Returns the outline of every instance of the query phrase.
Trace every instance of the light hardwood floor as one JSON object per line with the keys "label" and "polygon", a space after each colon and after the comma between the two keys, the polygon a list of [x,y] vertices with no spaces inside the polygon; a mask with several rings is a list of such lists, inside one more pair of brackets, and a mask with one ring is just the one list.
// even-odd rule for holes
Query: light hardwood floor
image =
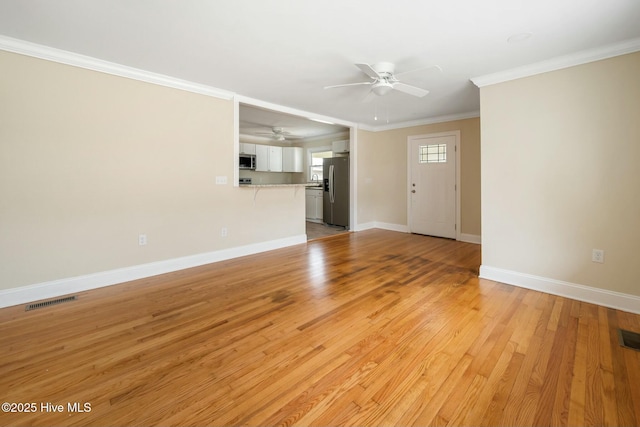
{"label": "light hardwood floor", "polygon": [[[0,413],[0,425],[100,425],[123,426],[178,425],[360,425],[638,425],[640,421],[640,353],[617,345],[617,327],[640,331],[640,316],[477,278],[481,250],[478,245],[379,230],[339,235],[288,248],[82,293],[78,301],[27,312],[21,306],[0,310],[0,390],[3,402],[37,403],[36,413]],[[91,412],[69,413],[67,403],[90,403]],[[42,412],[41,404],[65,405],[63,412]]]}

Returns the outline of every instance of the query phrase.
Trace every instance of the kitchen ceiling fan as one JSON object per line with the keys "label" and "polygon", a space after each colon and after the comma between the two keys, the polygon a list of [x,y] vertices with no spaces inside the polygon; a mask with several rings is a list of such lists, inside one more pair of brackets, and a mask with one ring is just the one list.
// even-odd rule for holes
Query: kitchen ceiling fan
{"label": "kitchen ceiling fan", "polygon": [[256,132],[255,135],[262,136],[267,136],[277,141],[281,141],[298,139],[303,138],[291,134],[290,132],[286,131],[281,127],[272,127],[270,132]]}
{"label": "kitchen ceiling fan", "polygon": [[[382,62],[371,65],[367,64],[354,64],[372,80],[364,82],[342,84],[327,86],[323,89],[362,85],[371,85],[371,92],[376,95],[383,96],[394,90],[418,97],[423,97],[429,93],[428,90],[400,82],[398,76],[414,72],[418,70],[415,70],[394,74],[395,68],[395,64],[388,62]],[[435,65],[419,69],[424,70],[430,68],[436,68],[440,69],[440,67]]]}

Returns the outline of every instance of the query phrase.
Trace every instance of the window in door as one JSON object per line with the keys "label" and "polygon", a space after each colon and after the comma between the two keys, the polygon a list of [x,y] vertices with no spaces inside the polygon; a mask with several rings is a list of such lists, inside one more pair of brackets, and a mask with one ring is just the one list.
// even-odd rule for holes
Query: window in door
{"label": "window in door", "polygon": [[446,144],[432,144],[430,145],[423,145],[419,146],[419,163],[447,163],[447,148]]}

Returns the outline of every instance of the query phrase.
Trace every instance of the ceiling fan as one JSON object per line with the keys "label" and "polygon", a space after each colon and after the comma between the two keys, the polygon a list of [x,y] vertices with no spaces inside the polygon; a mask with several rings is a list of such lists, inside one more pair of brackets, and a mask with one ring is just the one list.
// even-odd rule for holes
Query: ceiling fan
{"label": "ceiling fan", "polygon": [[272,127],[270,132],[256,132],[255,135],[262,136],[267,136],[277,141],[283,141],[288,140],[299,139],[303,137],[292,135],[290,132],[286,131],[281,127]]}
{"label": "ceiling fan", "polygon": [[[422,97],[428,94],[428,90],[403,83],[396,77],[419,70],[415,70],[394,74],[395,68],[395,64],[388,62],[382,62],[371,65],[367,64],[355,64],[359,69],[373,80],[364,82],[352,83],[327,86],[323,89],[361,85],[371,85],[371,92],[376,95],[383,96],[393,90],[396,90],[417,97]],[[429,67],[421,68],[421,70],[434,67],[440,69],[440,67],[434,65]]]}

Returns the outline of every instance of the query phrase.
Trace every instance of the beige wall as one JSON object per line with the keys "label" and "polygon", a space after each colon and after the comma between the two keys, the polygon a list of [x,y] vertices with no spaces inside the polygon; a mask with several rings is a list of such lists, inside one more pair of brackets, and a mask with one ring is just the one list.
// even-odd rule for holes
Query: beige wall
{"label": "beige wall", "polygon": [[[634,295],[640,295],[637,261],[640,245],[640,52],[481,88],[482,140],[482,200],[483,266],[487,266]],[[605,249],[605,264],[591,263],[592,248]]]}
{"label": "beige wall", "polygon": [[[4,74],[0,82],[0,209],[0,291],[40,283],[303,235],[304,231],[304,192],[291,189],[261,189],[256,195],[252,189],[233,187],[233,102],[1,51],[0,64]],[[480,235],[479,198],[479,119],[466,120],[380,132],[358,131],[358,223],[379,222],[406,226],[406,145],[408,136],[450,130],[461,130],[462,184],[462,233]],[[228,185],[215,185],[215,176],[228,176]],[[136,239],[143,233],[148,236],[148,246],[139,246]],[[230,230],[227,238],[219,236],[222,226]]]}
{"label": "beige wall", "polygon": [[[253,189],[233,188],[233,102],[0,51],[0,217],[0,290],[261,242],[304,234],[304,192],[291,189],[263,189],[254,197]],[[139,233],[147,233],[148,246],[137,246]],[[229,185],[215,185],[215,177],[227,175]],[[229,237],[220,237],[220,227],[228,227]]]}
{"label": "beige wall", "polygon": [[358,216],[360,224],[374,221],[398,225],[407,225],[407,142],[409,136],[460,130],[460,164],[461,229],[462,233],[481,236],[480,203],[480,118],[469,119],[384,131],[372,132],[360,130],[358,136]]}

